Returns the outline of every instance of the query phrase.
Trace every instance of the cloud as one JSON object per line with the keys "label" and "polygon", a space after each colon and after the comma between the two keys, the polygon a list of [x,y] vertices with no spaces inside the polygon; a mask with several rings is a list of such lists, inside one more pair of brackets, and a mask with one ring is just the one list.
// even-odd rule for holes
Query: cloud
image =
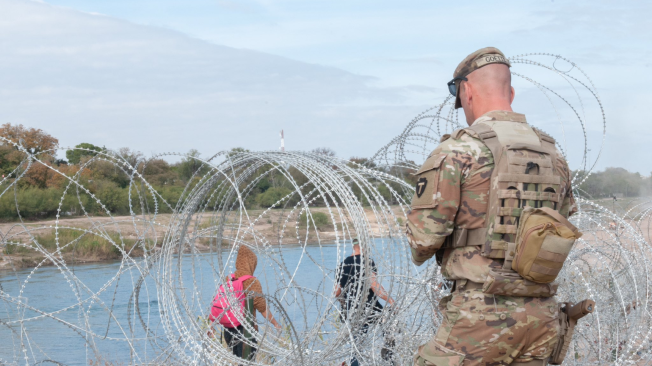
{"label": "cloud", "polygon": [[285,129],[287,149],[309,149],[315,146],[330,146],[346,157],[350,154],[371,154],[378,148],[378,141],[389,140],[396,130],[387,128],[399,120],[406,120],[422,107],[409,107],[408,94],[433,92],[413,86],[402,88],[380,88],[374,86],[375,78],[350,73],[336,68],[304,63],[260,52],[221,46],[194,39],[172,30],[139,25],[101,15],[94,15],[31,1],[17,0],[0,0],[0,71],[0,122],[20,123],[44,129],[60,139],[63,146],[87,142],[112,148],[127,146],[147,152],[184,151],[194,148],[207,153],[238,146],[254,149],[273,149],[278,147],[278,130]]}
{"label": "cloud", "polygon": [[231,10],[241,12],[247,13],[251,13],[255,12],[254,8],[242,2],[238,2],[227,0],[217,0],[217,4],[221,7]]}
{"label": "cloud", "polygon": [[429,56],[425,56],[423,57],[400,57],[388,58],[384,60],[390,62],[403,63],[415,63],[438,64],[442,64],[441,58]]}
{"label": "cloud", "polygon": [[[608,127],[607,145],[598,167],[629,164],[644,173],[652,169],[652,161],[640,163],[623,158],[622,150],[639,157],[650,151],[644,138],[650,129],[639,111],[650,97],[650,29],[647,22],[652,3],[597,1],[527,3],[507,0],[498,7],[493,2],[445,3],[422,0],[395,3],[371,1],[225,0],[231,3],[172,0],[160,0],[152,10],[149,2],[90,2],[83,0],[48,0],[60,4],[109,14],[143,24],[164,24],[169,29],[141,26],[112,18],[18,0],[0,0],[0,121],[20,121],[43,128],[54,124],[58,137],[77,144],[87,138],[115,147],[129,145],[147,151],[186,150],[193,146],[205,152],[241,144],[261,149],[278,147],[277,130],[285,128],[288,148],[310,149],[316,145],[332,147],[344,156],[368,155],[401,131],[406,123],[427,106],[443,100],[447,93],[445,85],[458,62],[471,51],[491,44],[509,54],[544,53],[560,54],[579,64],[597,88],[606,111]],[[533,124],[548,127],[563,141],[563,132],[575,161],[583,153],[582,130],[557,130],[556,112],[532,84],[517,79],[516,109],[527,114]],[[525,64],[513,69],[556,89],[568,86],[551,74]],[[592,143],[600,144],[601,117],[586,119]],[[176,29],[231,48],[194,39],[170,29]],[[566,125],[576,123],[574,114],[567,110]],[[239,48],[250,48],[285,56],[285,58]],[[581,110],[572,90],[563,90]],[[474,26],[460,26],[458,14],[464,14],[464,23]],[[620,150],[615,142],[630,141]],[[334,65],[351,72],[314,63]],[[244,9],[227,8],[236,4]]]}

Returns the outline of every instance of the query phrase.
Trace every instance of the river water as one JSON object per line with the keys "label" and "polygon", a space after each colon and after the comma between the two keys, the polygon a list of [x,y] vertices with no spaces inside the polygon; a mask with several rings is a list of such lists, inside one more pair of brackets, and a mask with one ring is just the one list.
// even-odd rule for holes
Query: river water
{"label": "river water", "polygon": [[[138,266],[121,261],[70,266],[65,272],[54,266],[42,267],[33,273],[31,269],[0,274],[0,284],[4,301],[0,305],[0,353],[0,364],[29,364],[48,359],[71,365],[86,365],[99,358],[86,343],[93,341],[100,353],[99,357],[114,364],[128,364],[132,360],[137,363],[148,361],[160,352],[160,347],[151,343],[158,338],[158,344],[168,343],[161,320],[155,277],[161,273],[157,263],[140,287],[138,301],[141,317],[129,304],[142,273],[143,259],[135,259]],[[351,251],[335,245],[290,246],[260,254],[256,275],[262,283],[265,292],[283,300],[283,306],[293,324],[300,332],[310,328],[312,324],[330,305],[335,268]],[[176,267],[182,269],[173,271],[184,294],[193,317],[207,312],[218,285],[216,254],[183,255]],[[232,270],[234,257],[229,258],[229,252],[223,252],[228,271]],[[375,258],[381,272],[389,262],[386,258]],[[38,310],[24,310],[16,304],[17,300]],[[380,257],[393,243],[380,244],[383,249],[375,255]],[[266,323],[259,314],[258,322],[263,327]],[[150,329],[149,335],[145,332],[143,323]],[[282,316],[275,314],[280,321]]]}

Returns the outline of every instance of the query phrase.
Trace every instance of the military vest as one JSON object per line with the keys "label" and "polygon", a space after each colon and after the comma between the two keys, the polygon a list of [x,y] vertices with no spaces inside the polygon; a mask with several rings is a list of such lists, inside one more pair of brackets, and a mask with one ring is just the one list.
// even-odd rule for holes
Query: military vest
{"label": "military vest", "polygon": [[[563,203],[565,191],[561,188],[562,178],[555,168],[558,153],[553,138],[527,124],[523,114],[495,111],[481,117],[470,127],[453,132],[452,137],[458,138],[465,133],[481,140],[490,150],[494,159],[494,169],[491,176],[487,211],[484,228],[470,229],[455,228],[444,244],[443,248],[452,248],[468,246],[480,246],[482,256],[504,260],[503,269],[491,272],[484,287],[485,292],[504,295],[546,297],[555,295],[557,286],[553,283],[576,238],[582,235],[558,211]],[[527,233],[533,242],[536,238],[529,234],[533,231],[541,236],[537,249],[528,248],[532,253],[524,255],[523,240],[526,233],[519,231],[520,221],[524,219],[539,218],[538,223],[530,220],[527,228],[532,230]],[[507,290],[503,287],[492,290],[487,282],[508,283]],[[515,256],[526,258],[516,272]],[[545,239],[547,233],[554,234]]]}

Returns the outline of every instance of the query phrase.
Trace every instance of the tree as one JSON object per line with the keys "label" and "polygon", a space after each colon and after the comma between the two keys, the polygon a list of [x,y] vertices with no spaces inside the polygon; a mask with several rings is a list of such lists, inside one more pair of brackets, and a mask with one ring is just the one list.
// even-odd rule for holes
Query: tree
{"label": "tree", "polygon": [[[38,163],[31,165],[20,185],[23,186],[34,186],[40,188],[46,188],[53,172],[47,167],[54,162],[54,155],[58,146],[58,140],[40,129],[30,128],[29,129],[21,125],[14,126],[6,122],[0,128],[0,136],[5,138],[21,146],[31,155],[41,160],[45,165]],[[23,163],[20,169],[27,169],[28,164],[25,164],[25,153],[19,150],[19,148],[9,143],[5,142],[0,145],[0,169],[3,174],[10,173],[16,169]],[[18,175],[22,172],[18,171],[14,174]]]}
{"label": "tree", "polygon": [[336,156],[336,152],[332,149],[327,147],[318,147],[320,148],[316,148],[311,151],[312,153],[320,155],[324,155],[328,157],[334,157]]}
{"label": "tree", "polygon": [[231,158],[237,155],[242,153],[246,153],[250,152],[250,150],[240,147],[235,147],[237,148],[232,148],[227,154],[228,157]]}
{"label": "tree", "polygon": [[[609,197],[613,195],[620,194],[626,197],[634,197],[646,192],[644,178],[638,173],[631,173],[622,168],[610,167],[601,172],[594,172],[580,185],[580,189],[591,197],[595,198],[602,197]],[[583,177],[586,173],[582,171],[574,173]]]}
{"label": "tree", "polygon": [[196,149],[191,149],[188,153],[186,158],[183,159],[179,164],[178,168],[179,176],[183,179],[187,181],[195,174],[201,174],[205,171],[205,167],[202,161],[196,159],[201,155]]}
{"label": "tree", "polygon": [[6,175],[11,173],[15,169],[22,159],[21,154],[16,151],[10,146],[0,144],[0,174]]}
{"label": "tree", "polygon": [[161,159],[151,159],[146,162],[143,172],[144,178],[150,183],[157,186],[170,185],[174,184],[178,179],[177,172],[172,170],[170,166],[165,160]]}
{"label": "tree", "polygon": [[66,157],[70,164],[78,165],[82,157],[91,156],[95,156],[99,152],[105,151],[106,149],[94,145],[89,143],[81,143],[77,145],[76,144],[75,149],[73,149],[66,151]]}
{"label": "tree", "polygon": [[142,160],[143,160],[143,155],[141,152],[133,150],[127,147],[123,147],[118,151],[118,155],[123,159],[129,163],[132,167],[136,168],[138,163]]}
{"label": "tree", "polygon": [[27,151],[31,154],[38,157],[42,154],[53,156],[58,146],[58,139],[57,139],[40,129],[31,128],[27,129],[22,124],[15,126],[7,123],[0,126],[0,135],[23,147]]}
{"label": "tree", "polygon": [[361,157],[351,157],[349,160],[349,161],[360,165],[365,166],[369,168],[375,168],[376,166],[376,164],[374,162],[367,158]]}

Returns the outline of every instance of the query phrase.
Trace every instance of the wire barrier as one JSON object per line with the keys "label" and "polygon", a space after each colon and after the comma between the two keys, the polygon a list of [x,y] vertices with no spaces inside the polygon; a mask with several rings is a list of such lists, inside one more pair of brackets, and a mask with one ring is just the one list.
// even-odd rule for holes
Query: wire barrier
{"label": "wire barrier", "polygon": [[[436,304],[451,291],[433,260],[420,267],[413,266],[403,228],[414,189],[409,177],[446,134],[464,126],[450,96],[444,102],[423,112],[367,162],[358,163],[316,153],[225,151],[206,159],[184,154],[164,153],[145,159],[131,159],[117,152],[75,148],[88,156],[75,170],[57,167],[13,140],[0,138],[22,155],[21,163],[0,182],[0,208],[15,211],[16,220],[0,225],[2,255],[0,281],[0,364],[115,365],[130,364],[183,365],[340,365],[355,358],[363,365],[409,365],[418,346],[432,338],[443,318]],[[565,364],[650,364],[651,325],[649,311],[651,201],[642,198],[620,206],[586,196],[579,188],[595,167],[605,135],[606,118],[597,91],[589,78],[576,64],[558,55],[527,54],[510,57],[515,85],[522,84],[526,111],[531,106],[538,112],[530,122],[536,127],[552,129],[560,150],[571,164],[579,212],[570,219],[582,232],[559,277],[559,301],[596,300],[596,311],[579,322]],[[255,322],[249,313],[233,311],[247,337],[244,342],[258,350],[250,360],[237,359],[227,346],[222,327],[208,320],[214,296],[236,269],[237,252],[244,246],[257,255],[255,275],[261,285],[267,309],[282,327],[276,330],[259,312]],[[353,252],[352,239],[361,242],[363,280],[355,282],[354,293],[368,294],[375,278],[396,302],[377,310],[364,306],[364,295],[348,305],[334,294],[339,276],[338,265]],[[36,172],[61,179],[63,188],[58,196],[48,198],[58,204],[52,220],[29,221],[20,213],[30,209],[23,182]],[[187,185],[173,189],[147,180],[156,163],[177,158],[193,163]],[[121,196],[93,183],[91,173],[99,169],[125,178]],[[128,202],[128,214],[114,214],[116,202]],[[233,294],[227,294],[229,304],[241,304]]]}

